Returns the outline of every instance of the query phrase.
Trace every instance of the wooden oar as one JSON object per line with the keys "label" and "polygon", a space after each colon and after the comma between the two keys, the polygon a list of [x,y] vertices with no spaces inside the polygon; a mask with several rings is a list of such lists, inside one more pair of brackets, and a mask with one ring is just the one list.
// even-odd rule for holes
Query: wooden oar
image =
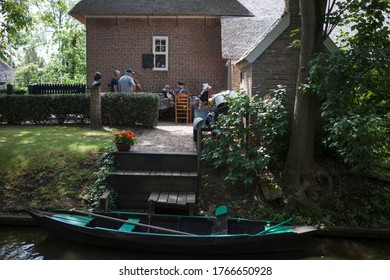
{"label": "wooden oar", "polygon": [[262,231],[256,234],[257,235],[261,235],[265,234],[270,231],[287,223],[291,221],[293,219],[291,218],[288,219],[274,226],[270,227],[269,228]]}
{"label": "wooden oar", "polygon": [[134,222],[120,219],[103,215],[98,214],[89,212],[80,211],[75,209],[71,209],[70,211],[72,214],[72,212],[84,215],[89,215],[95,217],[112,220],[115,221],[139,226],[166,232],[184,235],[194,235],[196,234],[189,233],[161,227],[150,225]]}

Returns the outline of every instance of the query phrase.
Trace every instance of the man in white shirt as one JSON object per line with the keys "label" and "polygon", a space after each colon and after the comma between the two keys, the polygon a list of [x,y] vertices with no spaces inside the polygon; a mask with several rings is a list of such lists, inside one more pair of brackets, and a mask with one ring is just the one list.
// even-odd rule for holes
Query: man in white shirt
{"label": "man in white shirt", "polygon": [[135,83],[133,78],[131,76],[133,72],[134,71],[130,68],[125,70],[125,75],[120,78],[118,82],[119,86],[121,92],[131,92],[133,91],[135,87]]}

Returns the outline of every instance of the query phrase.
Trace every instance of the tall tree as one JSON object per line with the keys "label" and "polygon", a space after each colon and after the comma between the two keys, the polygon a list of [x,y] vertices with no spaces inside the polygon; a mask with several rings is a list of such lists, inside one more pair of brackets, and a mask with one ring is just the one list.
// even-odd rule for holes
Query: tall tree
{"label": "tall tree", "polygon": [[[355,62],[348,65],[352,68],[344,71],[357,72],[356,65],[368,65],[367,69],[360,72],[354,77],[356,81],[367,78],[369,91],[363,90],[362,84],[350,83],[346,87],[359,94],[369,94],[370,98],[381,95],[381,91],[386,87],[377,82],[375,88],[373,77],[380,78],[379,73],[388,73],[388,57],[383,58],[385,49],[377,38],[389,40],[389,33],[386,28],[382,33],[381,26],[387,20],[388,25],[389,0],[357,0],[349,1],[339,0],[339,11],[331,12],[337,0],[289,0],[299,2],[301,17],[301,36],[300,55],[292,130],[287,159],[284,174],[284,178],[288,194],[294,198],[289,201],[299,201],[305,204],[309,204],[306,194],[309,188],[318,186],[330,192],[332,187],[332,180],[327,171],[318,164],[314,156],[314,137],[316,121],[319,117],[319,108],[318,104],[320,89],[308,85],[309,72],[314,72],[310,67],[310,63],[316,54],[322,51],[324,41],[337,23],[341,21],[352,22],[356,19],[351,29],[360,34],[351,40],[347,46],[356,49],[352,54],[359,53],[359,57]],[[334,92],[335,95],[343,96],[347,91]],[[288,206],[287,211],[293,208]],[[387,13],[384,17],[381,13]],[[293,206],[294,202],[288,205]],[[361,98],[356,99],[361,102]],[[375,75],[366,75],[370,73]]]}
{"label": "tall tree", "polygon": [[314,141],[315,125],[318,114],[318,96],[313,93],[305,91],[303,86],[306,82],[306,78],[308,77],[309,63],[313,58],[315,54],[321,52],[325,35],[323,31],[327,4],[327,0],[288,0],[291,1],[299,1],[301,17],[301,42],[296,94],[294,108],[291,136],[286,164],[285,168],[284,177],[288,194],[303,203],[307,202],[306,195],[306,189],[314,185],[318,185],[319,180],[325,179],[330,187],[332,183],[331,177],[327,173],[316,161],[314,155]]}

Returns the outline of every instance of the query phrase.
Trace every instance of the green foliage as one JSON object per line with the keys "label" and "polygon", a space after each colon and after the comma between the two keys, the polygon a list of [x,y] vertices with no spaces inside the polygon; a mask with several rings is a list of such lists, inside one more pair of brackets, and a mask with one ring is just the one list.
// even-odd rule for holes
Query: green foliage
{"label": "green foliage", "polygon": [[126,126],[141,125],[147,127],[153,127],[157,125],[160,100],[156,94],[150,93],[106,93],[102,95],[102,113],[103,123],[113,126]]}
{"label": "green foliage", "polygon": [[9,52],[7,49],[9,42],[13,40],[17,36],[18,32],[22,30],[26,30],[30,28],[32,20],[28,10],[29,6],[29,0],[1,0],[0,3],[0,59],[6,59],[7,56],[9,56]]}
{"label": "green foliage", "polygon": [[328,132],[328,138],[325,140],[329,147],[336,152],[345,163],[355,170],[362,170],[366,168],[374,169],[375,165],[382,161],[389,156],[389,126],[390,122],[387,116],[381,117],[374,114],[359,115],[354,113],[350,113],[338,117],[327,119],[326,131]]}
{"label": "green foliage", "polygon": [[[19,32],[14,34],[7,44],[12,53],[7,53],[7,60],[14,67],[19,69],[15,75],[18,86],[27,86],[31,83],[86,83],[86,35],[85,26],[70,16],[68,12],[73,5],[76,4],[77,0],[18,0],[28,6],[32,6],[31,10],[39,10],[39,13],[32,14],[26,27],[30,28],[32,32]],[[50,36],[43,30],[51,30]],[[36,69],[31,69],[33,64]]]}
{"label": "green foliage", "polygon": [[[0,95],[0,111],[1,121],[6,121],[10,124],[19,124],[29,122],[36,124],[43,124],[49,122],[55,122],[61,124],[69,120],[82,122],[89,117],[89,109],[90,103],[89,94],[69,94],[17,95]],[[124,126],[141,125],[147,127],[152,127],[156,125],[158,120],[159,98],[156,94],[148,93],[108,93],[102,95],[102,109],[103,123],[115,126]]]}
{"label": "green foliage", "polygon": [[108,183],[108,174],[114,170],[115,165],[115,161],[113,153],[115,149],[111,149],[104,154],[98,161],[99,169],[94,175],[96,179],[94,183],[88,190],[85,196],[85,198],[90,205],[96,210],[98,210],[99,204],[99,200],[103,193],[110,190],[110,210],[115,210],[117,203],[117,194]]}
{"label": "green foliage", "polygon": [[385,14],[390,12],[390,6],[389,1],[381,0],[356,0],[349,3],[341,3],[340,8],[345,10],[344,13],[333,17],[336,21],[344,20],[344,24],[351,24],[353,33],[344,32],[340,40],[342,47],[338,52],[318,55],[312,62],[309,78],[310,89],[320,94],[323,100],[321,111],[324,122],[324,128],[327,133],[324,142],[340,159],[355,169],[363,169],[372,167],[380,163],[389,157],[390,147],[389,129],[390,125],[390,100],[388,95],[390,91],[390,67],[389,63],[390,51],[390,30]]}
{"label": "green foliage", "polygon": [[39,81],[38,70],[38,65],[37,65],[33,63],[29,63],[29,64],[24,65],[17,68],[15,72],[15,77],[16,83],[15,81],[15,86],[20,87],[26,87],[31,84],[37,83]]}
{"label": "green foliage", "polygon": [[59,123],[63,123],[69,119],[76,120],[82,120],[88,117],[89,113],[89,96],[86,94],[55,94],[51,95],[6,95],[0,96],[0,114],[3,120],[5,120],[10,124],[19,124],[27,122],[31,122],[35,124],[43,124],[49,121],[56,121]]}
{"label": "green foliage", "polygon": [[225,168],[227,173],[226,180],[233,184],[242,184],[246,186],[251,186],[254,182],[255,175],[261,171],[267,169],[271,161],[276,162],[282,148],[281,140],[287,131],[288,124],[286,111],[282,103],[285,92],[283,89],[272,91],[269,99],[264,99],[257,97],[251,98],[244,92],[239,92],[237,97],[233,98],[227,98],[229,106],[229,112],[224,115],[219,115],[213,130],[214,137],[205,139],[206,145],[203,157],[215,168]]}

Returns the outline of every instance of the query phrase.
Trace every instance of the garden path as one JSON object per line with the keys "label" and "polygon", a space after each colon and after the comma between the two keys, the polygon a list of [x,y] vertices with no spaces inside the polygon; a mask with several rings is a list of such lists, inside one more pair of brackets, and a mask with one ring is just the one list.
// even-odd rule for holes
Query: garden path
{"label": "garden path", "polygon": [[144,129],[138,132],[136,129],[139,139],[138,143],[134,146],[132,148],[133,151],[167,152],[196,152],[195,142],[193,142],[193,128],[192,124],[177,123],[165,121],[159,121],[157,126],[152,129]]}

